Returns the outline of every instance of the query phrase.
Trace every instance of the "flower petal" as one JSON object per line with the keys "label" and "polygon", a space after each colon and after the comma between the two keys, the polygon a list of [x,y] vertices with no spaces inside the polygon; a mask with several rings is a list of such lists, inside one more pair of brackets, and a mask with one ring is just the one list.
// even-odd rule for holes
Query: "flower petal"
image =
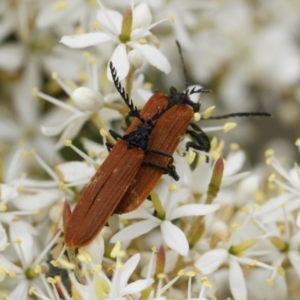
{"label": "flower petal", "polygon": [[154,281],[151,277],[150,279],[146,279],[136,280],[136,281],[129,284],[125,287],[122,289],[121,296],[123,296],[140,292],[151,286]]}
{"label": "flower petal", "polygon": [[[127,75],[128,74],[130,65],[129,62],[126,49],[126,45],[122,43],[121,43],[115,49],[111,58],[111,61],[117,72],[117,75],[119,79],[120,80],[124,79]],[[111,80],[112,80],[111,71],[108,63],[107,72],[107,77]]]}
{"label": "flower petal", "polygon": [[122,270],[122,274],[120,280],[120,288],[121,288],[125,287],[130,277],[136,268],[139,262],[141,257],[139,253],[137,253],[128,259],[124,265]]}
{"label": "flower petal", "polygon": [[89,117],[89,113],[85,113],[82,117],[77,118],[75,122],[70,123],[65,129],[61,135],[59,139],[55,145],[55,149],[57,150],[64,146],[64,141],[67,139],[73,139],[78,133],[84,124],[88,119]]}
{"label": "flower petal", "polygon": [[251,173],[249,172],[241,172],[243,173],[239,173],[235,175],[224,177],[221,184],[221,187],[226,187],[233,184],[234,183],[246,177]]}
{"label": "flower petal", "polygon": [[224,172],[223,176],[230,176],[236,174],[242,167],[245,161],[246,157],[245,152],[241,150],[233,152],[232,152],[227,156],[226,161]]}
{"label": "flower petal", "polygon": [[[13,243],[13,245],[22,265],[22,268],[28,268],[31,264],[33,257],[33,255],[37,252],[33,250],[35,246],[36,248],[35,242],[33,238],[33,234],[37,234],[36,230],[28,223],[27,222],[18,220],[20,221],[14,221],[10,223],[9,230],[10,239]],[[22,242],[20,243],[15,243],[17,240]]]}
{"label": "flower petal", "polygon": [[229,263],[230,267],[229,274],[229,282],[231,291],[233,295],[234,299],[247,299],[247,292],[245,280],[243,272],[239,263],[234,259],[230,259]]}
{"label": "flower petal", "polygon": [[117,11],[112,10],[108,10],[103,7],[103,9],[99,10],[97,14],[97,21],[98,21],[101,28],[101,30],[103,30],[107,32],[116,36],[118,36],[121,32],[121,30],[123,18],[122,14]]}
{"label": "flower petal", "polygon": [[93,264],[101,264],[103,259],[104,249],[104,240],[102,235],[100,234],[99,234],[96,239],[95,239],[88,245],[82,248],[85,250],[90,254],[92,258]]}
{"label": "flower petal", "polygon": [[20,280],[16,285],[16,286],[13,290],[13,291],[9,293],[9,298],[11,299],[26,300],[28,299],[27,294],[28,296],[28,291],[29,285],[27,280]]}
{"label": "flower petal", "polygon": [[33,192],[23,193],[18,197],[14,200],[12,201],[15,206],[20,210],[28,211],[29,210],[37,210],[42,209],[59,200],[63,198],[64,194],[62,191],[57,190],[53,189],[54,190],[47,189],[49,190],[42,191],[42,190]]}
{"label": "flower petal", "polygon": [[[59,24],[65,20],[70,14],[74,15],[74,11],[79,10],[83,16],[87,12],[87,8],[85,5],[81,5],[80,0],[71,0],[73,1],[67,3],[69,4],[63,9],[54,9],[54,5],[53,1],[47,1],[43,3],[46,5],[41,6],[39,12],[35,21],[35,25],[36,25],[38,29],[43,29],[49,26]],[[80,9],[77,7],[80,6]]]}
{"label": "flower petal", "polygon": [[193,177],[194,185],[192,186],[192,190],[194,193],[198,193],[201,194],[206,192],[207,190],[208,184],[209,184],[212,172],[212,167],[211,165],[207,163],[203,163],[198,166],[197,167],[193,172]]}
{"label": "flower petal", "polygon": [[56,169],[61,175],[62,180],[65,182],[74,182],[89,181],[90,178],[94,175],[95,171],[94,167],[90,165],[85,162],[73,161],[72,161],[60,164],[56,167]]}
{"label": "flower petal", "polygon": [[68,119],[61,123],[53,126],[41,126],[41,130],[44,135],[48,136],[52,136],[57,135],[63,131],[65,127],[79,118],[80,118],[84,115],[81,113],[78,114],[75,114],[71,115]]}
{"label": "flower petal", "polygon": [[71,48],[83,48],[96,45],[102,43],[106,42],[111,41],[111,37],[105,33],[101,32],[90,32],[92,33],[80,34],[82,35],[63,36],[60,42],[67,46]]}
{"label": "flower petal", "polygon": [[175,208],[170,214],[169,219],[172,220],[183,217],[188,216],[201,216],[209,214],[219,209],[220,208],[220,204],[212,204],[208,205],[204,204],[188,204]]}
{"label": "flower petal", "polygon": [[7,235],[5,230],[1,223],[0,224],[0,252],[7,243]]}
{"label": "flower petal", "polygon": [[123,219],[129,220],[132,219],[141,219],[156,220],[158,219],[154,216],[153,215],[153,211],[151,211],[151,212],[144,207],[145,204],[143,203],[141,206],[134,210],[128,213],[122,214],[121,217]]}
{"label": "flower petal", "polygon": [[165,56],[156,48],[152,46],[146,45],[148,44],[143,45],[136,42],[129,42],[128,45],[134,49],[135,49],[141,53],[149,63],[158,69],[166,73],[168,73],[171,71],[171,67],[169,62]]}
{"label": "flower petal", "polygon": [[227,250],[223,249],[214,249],[216,250],[212,250],[205,253],[195,262],[195,266],[201,273],[206,275],[215,272],[226,260],[228,256],[228,254]]}
{"label": "flower petal", "polygon": [[161,225],[161,230],[163,238],[168,247],[179,253],[179,254],[183,256],[187,256],[188,255],[189,247],[188,242],[184,233],[178,227],[174,225],[169,221],[163,221]]}
{"label": "flower petal", "polygon": [[296,218],[296,223],[299,229],[300,227],[300,212],[298,212],[297,219]]}
{"label": "flower petal", "polygon": [[0,52],[0,68],[6,70],[10,71],[11,70],[15,70],[21,67],[22,63],[24,63],[24,50],[21,44],[5,43],[7,44],[1,45]]}
{"label": "flower petal", "polygon": [[2,204],[4,204],[8,202],[9,200],[14,199],[18,196],[17,188],[11,185],[7,184],[0,184],[1,200]]}
{"label": "flower petal", "polygon": [[131,225],[123,229],[116,234],[111,238],[110,243],[114,243],[118,241],[121,241],[130,240],[142,235],[150,231],[154,228],[158,226],[159,226],[160,222],[158,221],[150,220],[146,220],[144,221],[138,222]]}
{"label": "flower petal", "polygon": [[300,278],[300,256],[298,252],[299,251],[290,251],[289,250],[288,255],[290,262],[294,268],[297,273],[297,274]]}
{"label": "flower petal", "polygon": [[[8,258],[1,254],[0,255],[0,265],[1,267],[5,267],[9,270],[17,274],[22,274],[23,272],[22,268],[12,263]],[[6,277],[2,275],[1,277],[0,275],[0,282]]]}

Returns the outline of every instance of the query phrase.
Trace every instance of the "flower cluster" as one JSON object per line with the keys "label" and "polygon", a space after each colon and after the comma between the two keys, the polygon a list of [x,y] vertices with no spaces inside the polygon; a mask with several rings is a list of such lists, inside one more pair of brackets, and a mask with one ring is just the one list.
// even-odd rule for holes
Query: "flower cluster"
{"label": "flower cluster", "polygon": [[[252,299],[298,299],[300,295],[300,235],[299,166],[283,159],[279,153],[297,152],[284,139],[270,143],[278,146],[265,152],[266,163],[251,165],[254,155],[243,149],[236,142],[253,142],[257,153],[268,147],[258,137],[271,124],[266,122],[258,133],[250,120],[239,126],[231,121],[211,125],[212,119],[220,119],[214,111],[217,103],[219,112],[224,107],[231,112],[265,110],[277,114],[281,124],[298,124],[299,80],[300,76],[299,51],[296,28],[299,24],[299,3],[287,1],[244,3],[235,0],[225,3],[205,1],[114,1],[86,0],[16,1],[3,0],[0,6],[0,93],[3,100],[0,105],[0,179],[0,297],[11,300],[48,299],[54,300],[89,299]],[[147,199],[136,209],[120,215],[112,214],[107,225],[96,235],[91,243],[73,252],[64,245],[64,232],[67,221],[86,186],[108,157],[110,146],[120,136],[159,87],[168,90],[169,82],[177,86],[186,74],[213,91],[201,96],[204,108],[194,113],[192,123],[180,141],[172,161],[180,178],[176,182],[169,174],[164,174]],[[198,86],[189,86],[185,78],[186,96],[189,90],[193,108],[200,106],[199,92],[192,94],[195,90],[209,92]],[[111,62],[118,77],[119,84],[112,78]],[[123,100],[132,99],[131,113]],[[186,70],[180,63],[180,56],[186,58]],[[78,220],[77,231],[84,227],[83,220]],[[182,48],[177,51],[175,39],[179,41]],[[176,89],[170,88],[170,99]],[[197,143],[199,149],[188,147]],[[263,144],[262,150],[257,150],[258,144]],[[121,187],[115,183],[115,190]]]}

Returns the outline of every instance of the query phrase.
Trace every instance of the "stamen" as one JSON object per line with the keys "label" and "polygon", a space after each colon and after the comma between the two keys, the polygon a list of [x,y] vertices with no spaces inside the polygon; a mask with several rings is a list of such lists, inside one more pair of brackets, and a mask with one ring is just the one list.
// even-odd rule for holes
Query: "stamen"
{"label": "stamen", "polygon": [[71,96],[71,94],[72,92],[68,86],[58,77],[57,73],[52,73],[52,79],[56,81],[59,85],[65,92],[70,98]]}
{"label": "stamen", "polygon": [[160,296],[162,293],[162,289],[163,281],[166,277],[166,274],[162,273],[158,273],[160,274],[157,274],[157,280],[158,278],[156,293],[156,297],[160,297]]}
{"label": "stamen", "polygon": [[60,182],[60,180],[57,175],[47,164],[34,150],[31,150],[32,155],[33,155],[36,160],[40,165],[48,174],[52,179],[58,183]]}
{"label": "stamen", "polygon": [[143,38],[138,40],[139,44],[144,45],[148,44],[147,43],[147,40]]}
{"label": "stamen", "polygon": [[44,249],[36,258],[32,264],[33,265],[37,265],[41,263],[49,252],[50,250],[56,242],[60,235],[62,231],[60,229],[57,234],[53,237],[49,243]]}
{"label": "stamen", "polygon": [[160,289],[159,293],[157,293],[157,297],[159,297],[168,289],[182,276],[186,273],[182,270],[180,271],[182,272],[179,271],[177,276],[170,281],[164,286],[161,288]]}
{"label": "stamen", "polygon": [[190,151],[188,157],[188,164],[191,165],[194,161],[196,157],[196,152],[194,151]]}
{"label": "stamen", "polygon": [[57,2],[53,4],[52,8],[54,9],[52,10],[60,11],[65,10],[68,6],[68,2],[63,0],[61,1],[57,1]]}
{"label": "stamen", "polygon": [[107,141],[108,132],[105,128],[101,128],[100,131],[100,135],[102,136],[103,140],[103,144],[105,145]]}
{"label": "stamen", "polygon": [[196,122],[200,121],[201,117],[201,114],[199,112],[195,112],[197,113],[194,113],[194,122]]}
{"label": "stamen", "polygon": [[17,238],[13,242],[15,243],[19,253],[18,252],[20,260],[20,261],[22,265],[22,268],[25,269],[27,267],[26,262],[25,255],[24,255],[22,247],[20,245],[22,242],[22,240]]}
{"label": "stamen", "polygon": [[93,159],[87,155],[81,150],[77,147],[73,145],[71,140],[65,140],[64,145],[65,143],[65,146],[69,147],[80,156],[89,164],[94,165],[95,163]]}
{"label": "stamen", "polygon": [[145,33],[149,31],[153,28],[160,24],[161,23],[165,22],[166,21],[170,21],[170,18],[167,18],[160,20],[144,28],[140,31],[135,33],[134,35],[134,32],[131,36],[131,40],[138,40],[145,35]]}
{"label": "stamen", "polygon": [[203,116],[204,119],[208,119],[211,115],[213,111],[215,108],[215,106],[212,106],[210,107],[204,111]]}
{"label": "stamen", "polygon": [[146,279],[150,279],[151,275],[154,270],[155,264],[154,266],[154,261],[156,254],[157,251],[155,247],[152,247],[152,252],[150,260],[148,269],[146,277]]}
{"label": "stamen", "polygon": [[231,143],[230,145],[230,149],[233,151],[237,151],[241,148],[240,147],[237,143]]}
{"label": "stamen", "polygon": [[111,252],[110,256],[113,258],[115,258],[119,255],[118,254],[121,250],[121,245],[120,241],[117,241]]}
{"label": "stamen", "polygon": [[67,110],[73,113],[80,113],[82,112],[76,109],[76,108],[69,105],[55,98],[41,92],[37,90],[34,90],[33,93],[38,97],[55,105],[62,108]]}
{"label": "stamen", "polygon": [[176,190],[177,190],[178,186],[177,188],[177,185],[174,184],[174,185],[169,186],[168,190],[170,191],[168,192],[172,192]]}
{"label": "stamen", "polygon": [[297,190],[291,187],[276,179],[274,179],[273,182],[274,183],[279,186],[281,187],[285,190],[290,192],[295,195],[300,196],[300,192]]}
{"label": "stamen", "polygon": [[229,122],[225,124],[223,128],[224,128],[224,132],[226,133],[233,129],[237,126],[237,123],[231,122]]}
{"label": "stamen", "polygon": [[192,289],[191,291],[192,277],[196,276],[195,275],[195,272],[190,271],[186,273],[186,276],[190,277],[188,279],[187,297],[187,299],[191,299]]}

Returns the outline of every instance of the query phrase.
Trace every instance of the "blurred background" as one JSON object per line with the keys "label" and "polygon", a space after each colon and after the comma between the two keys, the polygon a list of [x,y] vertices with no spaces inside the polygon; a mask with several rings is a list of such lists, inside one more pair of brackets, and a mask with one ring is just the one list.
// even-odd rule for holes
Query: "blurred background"
{"label": "blurred background", "polygon": [[[262,162],[264,158],[263,153],[269,147],[274,147],[278,157],[284,159],[287,164],[298,161],[298,154],[293,142],[299,137],[300,114],[300,0],[255,0],[249,1],[235,0],[213,1],[147,0],[153,15],[154,22],[173,15],[176,22],[163,22],[151,30],[158,39],[162,51],[172,64],[172,72],[166,75],[145,63],[140,72],[145,74],[145,82],[150,83],[154,92],[158,90],[168,93],[170,86],[175,86],[179,91],[185,89],[185,82],[175,40],[181,43],[188,73],[188,83],[201,85],[213,92],[201,96],[202,110],[216,104],[214,115],[248,111],[264,111],[272,114],[272,118],[245,118],[231,121],[238,122],[239,126],[226,135],[220,132],[219,137],[226,140],[225,152],[228,151],[229,143],[235,142],[245,149],[252,163]],[[38,101],[32,97],[32,88],[37,87],[44,92],[64,101],[69,100],[56,82],[52,80],[51,73],[55,72],[65,81],[71,80],[80,85],[86,80],[85,65],[81,50],[70,49],[59,43],[62,36],[92,31],[99,5],[94,0],[65,0],[61,1],[43,0],[1,0],[0,7],[0,152],[5,164],[23,141],[31,145],[48,161],[53,161],[54,154],[52,150],[56,138],[42,136],[40,129],[41,125],[64,119],[64,114],[56,107],[44,101]],[[112,52],[103,45],[88,48],[98,60],[101,93],[106,90],[105,68]],[[114,9],[124,13],[132,1],[102,1],[102,4],[108,9]],[[88,123],[80,135],[97,139],[98,132]],[[225,121],[203,121],[199,123],[203,127],[224,123]]]}

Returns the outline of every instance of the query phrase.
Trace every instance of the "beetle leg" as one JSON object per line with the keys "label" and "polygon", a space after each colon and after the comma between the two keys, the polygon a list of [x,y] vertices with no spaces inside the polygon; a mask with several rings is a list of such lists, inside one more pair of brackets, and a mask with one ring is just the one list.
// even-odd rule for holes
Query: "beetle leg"
{"label": "beetle leg", "polygon": [[148,149],[145,151],[155,153],[169,158],[170,159],[169,164],[172,164],[174,160],[173,156],[171,154],[161,151],[152,149]]}
{"label": "beetle leg", "polygon": [[160,165],[155,163],[149,162],[145,162],[145,161],[141,164],[143,165],[150,166],[161,169],[163,170],[165,174],[167,174],[173,178],[174,180],[178,181],[180,177],[179,176],[176,171],[176,169],[174,165],[169,165],[166,167]]}
{"label": "beetle leg", "polygon": [[110,152],[112,149],[114,145],[114,144],[107,142],[106,145],[108,151]]}
{"label": "beetle leg", "polygon": [[189,148],[193,148],[202,151],[209,152],[210,148],[210,141],[207,135],[203,132],[199,126],[199,132],[196,132],[191,130],[187,130],[186,133],[190,135],[195,141],[196,142],[187,142],[186,145],[186,150],[189,150]]}
{"label": "beetle leg", "polygon": [[196,131],[203,132],[201,128],[195,123],[190,123],[189,126],[190,126]]}
{"label": "beetle leg", "polygon": [[109,130],[109,132],[111,135],[115,140],[122,139],[123,141],[123,136],[122,136],[116,132],[112,130]]}

